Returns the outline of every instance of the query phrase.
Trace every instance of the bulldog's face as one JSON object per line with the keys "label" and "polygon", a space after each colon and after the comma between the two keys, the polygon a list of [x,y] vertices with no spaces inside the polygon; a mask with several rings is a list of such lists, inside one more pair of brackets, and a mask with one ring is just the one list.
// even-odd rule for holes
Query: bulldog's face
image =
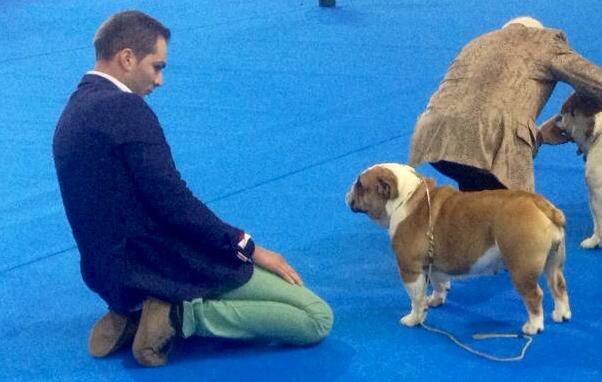
{"label": "bulldog's face", "polygon": [[587,153],[590,141],[593,135],[597,114],[602,111],[602,108],[593,101],[579,96],[574,92],[564,103],[561,110],[561,120],[557,125],[569,135],[577,144],[581,152]]}
{"label": "bulldog's face", "polygon": [[387,163],[374,165],[361,173],[352,185],[346,196],[346,200],[347,204],[353,212],[365,213],[371,218],[384,226],[388,226],[391,212],[391,202],[395,202],[402,197],[404,201],[419,185],[420,179],[411,167],[397,164]]}

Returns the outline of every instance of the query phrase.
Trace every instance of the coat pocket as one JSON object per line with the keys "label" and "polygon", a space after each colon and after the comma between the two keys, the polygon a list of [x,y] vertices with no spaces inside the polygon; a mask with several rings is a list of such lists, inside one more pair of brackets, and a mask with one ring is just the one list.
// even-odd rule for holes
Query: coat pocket
{"label": "coat pocket", "polygon": [[531,121],[527,124],[519,124],[516,130],[516,136],[521,140],[532,148],[536,147],[536,136],[537,132],[533,123]]}
{"label": "coat pocket", "polygon": [[533,121],[529,121],[529,124],[518,124],[516,131],[516,135],[519,141],[527,145],[530,149],[533,157],[535,157],[537,153],[539,148],[537,142],[537,131],[535,125]]}

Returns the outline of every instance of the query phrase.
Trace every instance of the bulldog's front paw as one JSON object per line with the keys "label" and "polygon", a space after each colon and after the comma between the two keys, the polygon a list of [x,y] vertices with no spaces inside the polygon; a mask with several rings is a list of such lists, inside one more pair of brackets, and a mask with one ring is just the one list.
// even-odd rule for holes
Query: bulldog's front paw
{"label": "bulldog's front paw", "polygon": [[585,249],[589,249],[596,248],[600,246],[600,237],[596,234],[595,234],[590,237],[586,239],[581,242],[581,247]]}
{"label": "bulldog's front paw", "polygon": [[540,320],[535,320],[533,321],[528,321],[523,325],[522,329],[523,333],[527,334],[528,335],[534,335],[544,331],[544,329],[543,320],[539,321]]}
{"label": "bulldog's front paw", "polygon": [[562,322],[570,320],[572,315],[570,309],[567,307],[558,307],[554,309],[552,313],[552,317],[553,321],[558,322]]}
{"label": "bulldog's front paw", "polygon": [[428,297],[427,302],[430,307],[437,307],[441,305],[445,302],[445,296],[435,293],[433,293]]}
{"label": "bulldog's front paw", "polygon": [[412,327],[417,325],[421,323],[424,319],[424,314],[422,318],[417,314],[415,314],[411,312],[400,319],[400,323],[405,326]]}

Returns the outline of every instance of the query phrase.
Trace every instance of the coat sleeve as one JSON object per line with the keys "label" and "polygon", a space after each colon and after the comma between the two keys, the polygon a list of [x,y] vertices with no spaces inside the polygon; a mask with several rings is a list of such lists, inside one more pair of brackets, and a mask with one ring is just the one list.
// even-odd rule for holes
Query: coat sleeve
{"label": "coat sleeve", "polygon": [[201,249],[209,255],[221,257],[225,256],[235,258],[239,261],[243,261],[237,254],[238,243],[244,234],[241,230],[224,222],[192,193],[176,168],[170,150],[156,116],[141,98],[130,107],[127,120],[123,128],[126,132],[117,149],[125,165],[134,184],[135,189],[141,200],[158,222],[173,234],[195,247]]}
{"label": "coat sleeve", "polygon": [[581,56],[569,47],[563,34],[559,32],[554,37],[553,46],[554,44],[554,53],[550,65],[551,74],[554,79],[564,82],[572,86],[577,93],[602,101],[602,68],[590,62]]}

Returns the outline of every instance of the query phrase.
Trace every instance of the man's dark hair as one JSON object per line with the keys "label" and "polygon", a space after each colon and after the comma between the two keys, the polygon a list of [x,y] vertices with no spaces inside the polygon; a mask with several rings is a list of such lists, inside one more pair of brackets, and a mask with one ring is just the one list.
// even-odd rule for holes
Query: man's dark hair
{"label": "man's dark hair", "polygon": [[168,42],[171,34],[170,30],[155,19],[139,11],[128,10],[117,13],[111,16],[100,26],[95,35],[93,43],[95,47],[97,60],[101,59],[106,60],[111,59],[118,52],[123,49],[128,48],[132,49],[136,57],[140,59],[154,52],[157,39],[161,36]]}

